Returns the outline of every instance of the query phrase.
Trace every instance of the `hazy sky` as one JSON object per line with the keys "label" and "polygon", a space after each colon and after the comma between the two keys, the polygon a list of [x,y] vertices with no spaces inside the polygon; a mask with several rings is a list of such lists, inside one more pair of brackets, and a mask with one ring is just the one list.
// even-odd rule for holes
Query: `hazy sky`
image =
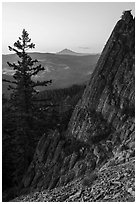
{"label": "hazy sky", "polygon": [[53,3],[43,2],[39,3],[27,2],[4,2],[2,5],[2,53],[9,53],[8,49],[8,45],[12,46],[21,34],[24,27],[27,30],[32,40],[32,42],[36,44],[36,48],[31,51],[48,52],[56,52],[66,48],[79,52],[94,53],[101,52],[116,23],[120,18],[124,10],[128,9],[132,9],[132,13],[134,16],[135,12],[134,3],[121,2],[109,3],[111,2],[103,3],[99,3],[87,2],[89,3],[80,2],[76,3],[72,2]]}

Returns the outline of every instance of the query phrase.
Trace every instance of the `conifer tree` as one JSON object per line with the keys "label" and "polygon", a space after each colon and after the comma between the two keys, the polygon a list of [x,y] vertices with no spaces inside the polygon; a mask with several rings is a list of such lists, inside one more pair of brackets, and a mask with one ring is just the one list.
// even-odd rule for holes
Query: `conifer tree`
{"label": "conifer tree", "polygon": [[[35,44],[31,43],[31,38],[30,40],[29,35],[25,29],[23,29],[22,35],[17,42],[14,43],[14,47],[9,46],[9,50],[15,52],[20,59],[17,63],[13,63],[7,62],[9,66],[15,70],[15,74],[13,75],[14,81],[3,80],[3,81],[11,83],[9,86],[10,87],[8,88],[13,90],[12,96],[11,98],[14,105],[14,108],[27,115],[33,110],[33,100],[34,96],[36,93],[35,87],[38,86],[47,86],[47,84],[51,83],[51,79],[50,81],[36,81],[32,80],[32,76],[33,77],[39,73],[39,72],[44,70],[44,66],[43,68],[40,63],[39,65],[37,59],[33,60],[27,52],[30,49],[35,48]],[[11,84],[15,84],[15,86],[11,85]]]}
{"label": "conifer tree", "polygon": [[34,82],[33,77],[37,75],[39,72],[44,70],[44,67],[40,64],[39,64],[37,59],[33,60],[27,51],[31,49],[35,48],[35,44],[31,43],[31,38],[30,40],[29,35],[25,29],[23,29],[21,37],[15,42],[13,47],[9,46],[9,50],[15,52],[19,59],[17,63],[13,63],[7,62],[8,64],[15,72],[13,76],[14,79],[11,81],[4,79],[2,80],[9,83],[10,83],[9,88],[9,90],[13,89],[12,90],[10,101],[12,105],[12,109],[14,112],[14,118],[15,116],[17,122],[16,127],[16,132],[14,133],[15,141],[14,139],[15,146],[19,149],[15,151],[18,152],[22,152],[19,157],[17,154],[17,156],[19,160],[19,162],[17,162],[22,166],[17,168],[18,174],[19,175],[26,170],[30,161],[30,151],[33,146],[34,146],[33,137],[36,134],[33,134],[33,123],[34,115],[36,107],[33,99],[37,93],[35,87],[40,86],[47,86],[50,82],[51,84],[51,80],[47,81],[35,81]]}

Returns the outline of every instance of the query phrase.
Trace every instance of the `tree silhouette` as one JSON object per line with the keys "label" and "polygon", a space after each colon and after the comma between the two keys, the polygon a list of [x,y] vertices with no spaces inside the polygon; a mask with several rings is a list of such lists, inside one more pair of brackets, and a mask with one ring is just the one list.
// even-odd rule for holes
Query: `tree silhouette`
{"label": "tree silhouette", "polygon": [[[14,105],[14,108],[27,115],[28,114],[33,110],[33,100],[34,96],[36,93],[35,87],[38,86],[47,86],[50,82],[51,84],[51,80],[47,81],[36,81],[32,80],[32,76],[33,77],[39,73],[39,72],[44,70],[44,66],[43,68],[40,63],[39,65],[37,59],[33,60],[26,51],[30,49],[35,48],[35,44],[31,43],[31,38],[30,40],[29,35],[25,29],[23,29],[22,34],[18,41],[14,43],[14,48],[13,48],[9,46],[9,50],[15,52],[20,59],[17,63],[13,63],[7,62],[9,66],[15,70],[15,74],[13,75],[14,81],[10,81],[5,79],[3,81],[10,83],[9,88],[9,89],[13,89],[13,92],[11,96],[12,101]],[[14,84],[16,86],[14,86],[10,84]]]}
{"label": "tree silhouette", "polygon": [[14,143],[18,148],[19,149],[15,152],[21,152],[20,156],[18,153],[16,160],[20,160],[21,167],[19,169],[17,166],[17,174],[20,175],[22,174],[20,172],[24,173],[25,169],[27,169],[29,163],[31,159],[30,160],[30,155],[33,156],[30,152],[31,149],[34,145],[35,133],[34,129],[34,125],[37,122],[33,123],[36,118],[36,105],[34,99],[37,92],[35,88],[35,87],[40,86],[46,86],[51,83],[51,80],[47,81],[35,81],[34,82],[33,77],[37,75],[39,72],[44,70],[44,67],[40,64],[39,63],[37,59],[33,60],[27,52],[30,48],[31,49],[35,48],[35,44],[31,43],[31,38],[30,40],[29,35],[25,29],[23,29],[21,37],[15,42],[13,47],[9,46],[9,50],[15,52],[15,53],[18,57],[18,61],[13,63],[7,62],[7,63],[15,72],[13,76],[14,79],[12,81],[4,79],[2,80],[11,84],[8,87],[10,91],[12,88],[12,93],[10,98],[10,102],[12,106],[12,111],[14,111],[14,116],[16,120],[16,130],[14,134],[14,139],[15,137]]}

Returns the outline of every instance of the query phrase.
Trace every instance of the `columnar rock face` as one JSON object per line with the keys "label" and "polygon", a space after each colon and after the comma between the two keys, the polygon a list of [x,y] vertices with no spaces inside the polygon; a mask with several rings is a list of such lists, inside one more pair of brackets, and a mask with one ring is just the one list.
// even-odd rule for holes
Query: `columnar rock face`
{"label": "columnar rock face", "polygon": [[87,87],[81,99],[78,103],[74,111],[69,124],[67,132],[62,135],[57,130],[42,137],[38,145],[32,162],[23,180],[23,184],[24,188],[41,189],[52,189],[56,187],[63,186],[77,178],[81,178],[98,169],[112,158],[119,157],[118,163],[128,161],[134,156],[135,150],[134,142],[135,138],[134,132],[135,130],[134,112],[135,108],[135,62],[135,29],[134,20],[130,12],[131,11],[126,11],[116,25],[108,41],[105,46]]}
{"label": "columnar rock face", "polygon": [[[99,134],[94,131],[96,124],[96,120],[98,116],[102,117],[108,125],[110,125],[116,129],[123,123],[124,117],[127,113],[132,116],[134,109],[134,80],[134,70],[135,72],[134,63],[134,47],[135,43],[134,38],[135,31],[134,28],[134,20],[132,16],[127,12],[119,22],[116,25],[103,51],[95,69],[95,70],[82,98],[79,102],[73,114],[68,130],[68,135],[72,135],[77,138],[81,140],[86,142],[89,138],[94,137]],[[90,130],[90,135],[86,133]]]}

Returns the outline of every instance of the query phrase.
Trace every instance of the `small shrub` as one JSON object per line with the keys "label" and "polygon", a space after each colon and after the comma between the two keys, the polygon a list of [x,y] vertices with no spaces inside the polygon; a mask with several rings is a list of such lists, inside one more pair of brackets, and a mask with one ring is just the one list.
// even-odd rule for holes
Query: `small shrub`
{"label": "small shrub", "polygon": [[83,186],[90,187],[93,183],[98,177],[99,176],[95,173],[93,173],[89,175],[84,178],[83,182]]}

